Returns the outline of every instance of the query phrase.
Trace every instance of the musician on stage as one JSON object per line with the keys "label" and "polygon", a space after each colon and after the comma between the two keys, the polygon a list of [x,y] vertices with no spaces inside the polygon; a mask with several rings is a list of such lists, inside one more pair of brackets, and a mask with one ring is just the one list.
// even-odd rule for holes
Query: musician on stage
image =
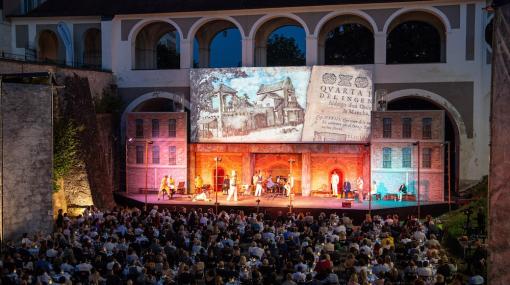
{"label": "musician on stage", "polygon": [[158,202],[162,196],[163,200],[164,198],[165,193],[169,198],[169,191],[170,191],[168,175],[164,175],[164,176],[161,181],[160,186],[157,197],[158,197]]}
{"label": "musician on stage", "polygon": [[168,199],[172,200],[173,198],[174,193],[175,195],[175,182],[174,178],[170,175],[168,182],[170,191],[170,198]]}
{"label": "musician on stage", "polygon": [[274,187],[277,185],[272,181],[272,177],[270,174],[269,176],[266,180],[266,188],[268,191],[271,190],[271,192],[274,192]]}
{"label": "musician on stage", "polygon": [[339,196],[338,195],[338,191],[339,175],[334,171],[331,177],[331,183],[333,195],[335,197]]}
{"label": "musician on stage", "polygon": [[406,194],[407,194],[407,188],[405,184],[406,183],[402,183],[399,187],[398,192],[398,198],[400,203],[402,200],[402,196]]}
{"label": "musician on stage", "polygon": [[292,189],[294,185],[294,179],[292,175],[290,173],[287,180],[287,181],[284,187],[285,189],[285,193],[287,197],[292,193]]}
{"label": "musician on stage", "polygon": [[262,185],[263,179],[261,171],[259,169],[258,175],[254,176],[254,183],[256,186],[255,195],[256,197],[260,197],[262,193]]}
{"label": "musician on stage", "polygon": [[234,197],[234,201],[236,202],[238,201],[237,196],[236,174],[236,170],[232,170],[232,175],[230,179],[230,183],[228,193],[227,202],[228,200],[229,202],[233,195]]}
{"label": "musician on stage", "polygon": [[351,190],[351,183],[349,181],[345,181],[343,186],[344,198],[350,198],[348,197]]}

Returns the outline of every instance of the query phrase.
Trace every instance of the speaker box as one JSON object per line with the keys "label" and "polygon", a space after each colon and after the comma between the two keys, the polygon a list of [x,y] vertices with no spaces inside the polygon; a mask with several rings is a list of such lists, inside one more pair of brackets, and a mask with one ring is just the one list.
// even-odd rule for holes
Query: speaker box
{"label": "speaker box", "polygon": [[345,208],[351,208],[352,204],[350,201],[343,201],[342,203],[342,207]]}

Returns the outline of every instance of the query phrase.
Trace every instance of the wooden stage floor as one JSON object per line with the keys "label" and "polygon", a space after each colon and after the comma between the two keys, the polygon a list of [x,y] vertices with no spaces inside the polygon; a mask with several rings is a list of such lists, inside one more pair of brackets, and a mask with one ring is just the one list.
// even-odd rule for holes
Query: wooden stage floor
{"label": "wooden stage floor", "polygon": [[[351,200],[351,208],[343,207],[342,203],[347,200],[328,197],[308,197],[296,196],[292,204],[295,211],[327,212],[328,213],[335,212],[339,213],[344,212],[352,213],[356,211],[358,215],[363,215],[369,211],[369,201],[364,201],[360,203],[356,200]],[[215,208],[214,194],[211,201],[192,201],[190,196],[175,195],[171,201],[166,198],[158,201],[156,194],[147,194],[147,204],[151,206],[156,204],[160,207],[165,208],[176,206],[190,208]],[[397,213],[401,215],[411,215],[417,213],[417,202],[413,201],[395,201],[373,200],[371,203],[371,208],[374,213],[382,215],[384,214]],[[226,201],[226,195],[218,193],[218,201],[220,210],[229,210],[234,209],[256,211],[257,207],[256,197],[252,196],[240,196],[237,202],[231,201]],[[272,213],[280,211],[288,211],[289,207],[289,199],[284,197],[272,198],[268,196],[260,196],[259,210]],[[135,206],[142,206],[145,202],[145,194],[128,194],[124,192],[115,193],[117,202],[122,205]],[[422,216],[429,214],[436,216],[445,212],[448,210],[448,204],[440,202],[421,202],[420,209]]]}

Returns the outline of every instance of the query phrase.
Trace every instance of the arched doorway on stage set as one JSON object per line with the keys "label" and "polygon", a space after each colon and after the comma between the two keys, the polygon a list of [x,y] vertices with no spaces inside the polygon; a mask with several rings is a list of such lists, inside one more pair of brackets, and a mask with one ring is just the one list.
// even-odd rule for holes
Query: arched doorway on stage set
{"label": "arched doorway on stage set", "polygon": [[[214,186],[215,191],[222,191],[222,187],[224,179],[225,173],[224,169],[222,167],[218,167],[217,170],[217,177],[215,178],[216,182],[216,183]],[[216,175],[216,170],[214,167],[212,170],[212,177],[215,177]]]}
{"label": "arched doorway on stage set", "polygon": [[[453,198],[457,195],[459,171],[459,144],[460,146],[459,129],[451,113],[447,109],[430,99],[413,95],[393,99],[388,102],[387,109],[391,111],[400,110],[445,110],[445,124],[444,128],[445,140],[451,143],[450,150],[449,152],[447,147],[444,148],[444,171],[445,175],[444,184],[444,193],[446,198],[448,194],[448,172],[450,175],[450,181],[452,196]],[[448,169],[448,165],[450,165],[451,169]],[[448,164],[448,160],[450,160],[450,164]]]}
{"label": "arched doorway on stage set", "polygon": [[339,177],[338,188],[338,193],[342,193],[340,192],[343,191],[343,187],[344,177],[343,172],[338,168],[334,168],[336,169],[332,169],[329,173],[328,182],[329,182],[328,186],[329,185],[328,189],[331,191],[332,191],[332,184],[331,182],[333,173],[336,172]]}

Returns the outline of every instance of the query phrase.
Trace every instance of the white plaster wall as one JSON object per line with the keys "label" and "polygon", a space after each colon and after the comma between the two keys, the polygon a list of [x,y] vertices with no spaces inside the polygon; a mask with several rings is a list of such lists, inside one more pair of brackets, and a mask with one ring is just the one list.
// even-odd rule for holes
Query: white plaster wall
{"label": "white plaster wall", "polygon": [[[462,140],[461,149],[460,180],[475,180],[488,173],[489,146],[490,78],[490,65],[485,64],[486,48],[484,41],[484,30],[486,19],[486,13],[483,9],[486,1],[468,2],[437,0],[425,4],[417,2],[401,3],[387,3],[332,6],[322,6],[226,11],[194,12],[167,14],[139,15],[129,15],[115,16],[111,21],[103,22],[96,18],[65,19],[73,24],[94,21],[102,24],[103,67],[113,69],[119,88],[140,87],[189,87],[189,68],[192,62],[192,47],[193,39],[184,39],[181,32],[181,70],[133,70],[133,39],[136,33],[131,33],[127,41],[121,41],[121,19],[140,19],[148,21],[152,19],[164,19],[186,17],[230,18],[231,15],[268,15],[263,18],[269,18],[273,15],[282,15],[295,18],[293,13],[312,12],[329,12],[333,10],[339,13],[348,11],[363,14],[360,10],[369,9],[401,8],[405,10],[422,10],[430,11],[444,18],[444,15],[432,6],[460,4],[460,28],[452,29],[446,24],[446,63],[386,65],[386,33],[375,32],[375,64],[370,66],[374,71],[374,83],[446,82],[474,81],[473,138]],[[475,61],[465,61],[466,45],[466,7],[467,3],[476,3]],[[313,65],[319,62],[316,32],[306,27],[306,48],[307,65]],[[253,30],[242,34],[242,61],[244,66],[253,66],[254,58]],[[29,42],[35,44],[35,23],[57,23],[60,19],[39,19],[17,18],[12,22],[29,24]],[[398,15],[402,11],[398,11],[389,19]],[[14,37],[14,27],[10,28]],[[192,30],[199,27],[193,26]],[[385,27],[389,25],[388,20]]]}

